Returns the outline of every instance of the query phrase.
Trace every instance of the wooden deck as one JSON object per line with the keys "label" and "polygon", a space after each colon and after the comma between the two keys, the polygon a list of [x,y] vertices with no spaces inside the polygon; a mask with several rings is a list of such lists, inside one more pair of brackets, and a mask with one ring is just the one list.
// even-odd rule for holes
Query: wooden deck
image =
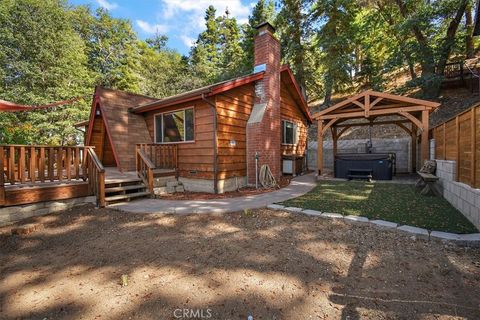
{"label": "wooden deck", "polygon": [[139,164],[137,171],[121,172],[115,167],[104,168],[92,147],[75,146],[71,147],[59,146],[55,147],[50,146],[0,145],[0,207],[74,198],[92,195],[96,196],[98,206],[102,207],[115,200],[129,199],[139,196],[153,194],[154,179],[163,176],[178,176],[177,165],[176,146],[172,145],[167,147],[152,145],[142,145],[137,148],[137,153]]}

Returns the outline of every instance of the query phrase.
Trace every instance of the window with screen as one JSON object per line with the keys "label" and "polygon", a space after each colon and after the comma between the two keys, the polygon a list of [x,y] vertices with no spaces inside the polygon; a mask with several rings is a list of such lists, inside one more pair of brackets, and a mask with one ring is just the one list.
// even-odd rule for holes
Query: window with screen
{"label": "window with screen", "polygon": [[194,141],[194,109],[192,108],[165,113],[155,115],[155,143],[172,143],[179,142]]}
{"label": "window with screen", "polygon": [[282,120],[282,144],[296,144],[297,142],[297,133],[296,135],[297,128],[296,124],[290,121],[284,120]]}

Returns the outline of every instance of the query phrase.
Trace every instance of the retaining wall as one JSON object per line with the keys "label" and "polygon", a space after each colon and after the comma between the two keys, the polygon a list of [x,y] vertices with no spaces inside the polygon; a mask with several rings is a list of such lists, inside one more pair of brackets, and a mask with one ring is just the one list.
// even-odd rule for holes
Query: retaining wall
{"label": "retaining wall", "polygon": [[92,196],[83,197],[65,200],[42,202],[27,205],[15,206],[0,208],[0,226],[7,225],[26,218],[48,214],[88,204],[96,204],[96,197]]}
{"label": "retaining wall", "polygon": [[441,186],[444,198],[448,201],[467,218],[480,230],[480,189],[475,189],[466,184],[455,181],[457,178],[456,165],[456,161],[448,160],[436,160],[437,166],[436,174],[439,178],[439,185]]}

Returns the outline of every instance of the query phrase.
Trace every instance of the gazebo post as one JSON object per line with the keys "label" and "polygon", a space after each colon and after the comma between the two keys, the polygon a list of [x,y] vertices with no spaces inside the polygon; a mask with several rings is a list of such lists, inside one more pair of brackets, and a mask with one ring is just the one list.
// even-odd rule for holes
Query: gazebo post
{"label": "gazebo post", "polygon": [[413,122],[412,121],[411,136],[411,159],[412,169],[412,173],[415,173],[416,171],[417,159],[417,128]]}
{"label": "gazebo post", "polygon": [[323,171],[323,120],[318,119],[317,124],[318,122],[317,143],[317,170],[319,177],[322,173]]}
{"label": "gazebo post", "polygon": [[422,113],[422,124],[423,128],[421,136],[421,160],[422,160],[421,164],[422,166],[424,162],[429,159],[429,138],[428,140],[429,132],[429,111],[427,110],[423,110]]}
{"label": "gazebo post", "polygon": [[337,154],[338,139],[337,132],[337,128],[336,126],[332,126],[331,128],[333,143],[333,151],[334,161]]}

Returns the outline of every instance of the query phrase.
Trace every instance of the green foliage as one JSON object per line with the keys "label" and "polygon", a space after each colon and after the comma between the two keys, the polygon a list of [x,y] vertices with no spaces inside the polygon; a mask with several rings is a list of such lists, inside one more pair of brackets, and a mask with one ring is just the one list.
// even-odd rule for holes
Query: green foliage
{"label": "green foliage", "polygon": [[369,88],[384,89],[390,75],[400,69],[409,70],[411,80],[406,87],[421,87],[425,98],[435,98],[438,94],[445,64],[451,59],[458,60],[472,54],[474,42],[471,37],[472,23],[464,19],[474,7],[474,0],[389,0],[367,1],[331,0],[283,0],[275,2],[271,0],[259,0],[254,6],[247,24],[241,25],[226,12],[218,17],[212,5],[206,11],[205,18],[206,30],[199,34],[188,58],[167,47],[168,37],[160,34],[144,41],[138,38],[129,20],[113,18],[108,11],[101,9],[94,11],[88,6],[71,6],[64,0],[2,0],[0,4],[0,99],[26,104],[42,104],[82,96],[86,99],[62,107],[23,113],[0,113],[0,143],[15,143],[75,144],[80,142],[82,136],[72,125],[87,118],[94,85],[99,85],[148,95],[160,98],[195,88],[200,86],[251,72],[253,65],[253,41],[258,23],[268,21],[275,25],[282,45],[283,63],[289,63],[298,81],[312,99],[323,97],[328,105],[331,95]]}
{"label": "green foliage", "polygon": [[306,88],[306,83],[309,82],[308,75],[312,75],[312,66],[306,63],[310,60],[306,60],[307,48],[312,44],[310,43],[311,25],[307,14],[310,10],[311,0],[282,0],[280,3],[280,9],[276,19],[276,24],[278,32],[280,36],[282,48],[282,58],[284,62],[290,65],[298,81],[303,88]]}
{"label": "green foliage", "polygon": [[256,34],[256,27],[264,22],[268,22],[274,25],[276,15],[275,10],[275,6],[274,1],[270,0],[259,0],[253,9],[251,15],[249,16],[248,23],[243,26],[243,38],[242,46],[244,53],[244,61],[243,65],[246,70],[253,70],[254,64],[254,38]]}
{"label": "green foliage", "polygon": [[[200,86],[202,81],[192,75],[187,59],[176,52],[166,48],[167,36],[159,35],[145,41],[139,40],[128,20],[113,18],[107,11],[100,9],[94,12],[87,6],[72,7],[62,0],[8,0],[0,2],[0,99],[31,105],[38,105],[83,96],[83,100],[64,106],[31,112],[15,113],[0,113],[0,143],[43,144],[78,144],[84,136],[72,126],[88,117],[94,85],[101,85],[117,89],[145,94],[160,98]],[[234,57],[235,52],[234,48],[229,48]]]}
{"label": "green foliage", "polygon": [[124,19],[119,19],[111,17],[107,11],[103,9],[98,9],[92,14],[88,8],[84,8],[76,12],[80,17],[76,18],[84,22],[83,24],[79,24],[78,31],[86,43],[86,53],[88,57],[88,63],[95,76],[95,83],[104,86],[117,89],[138,92],[140,80],[138,61],[140,57],[140,53],[137,44],[137,37],[129,21]]}
{"label": "green foliage", "polygon": [[188,64],[187,58],[172,50],[166,49],[158,45],[158,41],[148,43],[139,42],[138,46],[140,50],[140,56],[139,67],[142,72],[142,80],[140,83],[140,93],[154,97],[161,98],[187,91],[202,86],[201,80],[192,76]]}
{"label": "green foliage", "polygon": [[[64,1],[54,0],[31,0],[19,1],[7,0],[0,3],[0,59],[1,78],[0,95],[3,99],[26,104],[42,104],[83,95],[92,87],[92,80],[87,67],[87,58],[85,54],[85,44],[70,23],[71,16]],[[3,125],[1,131],[3,142],[40,143],[66,144],[74,142],[77,135],[71,123],[84,119],[87,111],[87,104],[82,103],[70,108],[56,108],[49,111],[39,111],[22,114],[0,114],[0,121]]]}
{"label": "green foliage", "polygon": [[198,38],[191,51],[191,63],[195,73],[199,78],[204,79],[206,83],[210,83],[234,77],[242,73],[243,71],[244,52],[241,45],[241,37],[240,28],[235,18],[230,18],[227,13],[222,16],[216,16],[216,10],[213,6],[209,6],[205,15],[205,22],[206,30],[199,34]]}

